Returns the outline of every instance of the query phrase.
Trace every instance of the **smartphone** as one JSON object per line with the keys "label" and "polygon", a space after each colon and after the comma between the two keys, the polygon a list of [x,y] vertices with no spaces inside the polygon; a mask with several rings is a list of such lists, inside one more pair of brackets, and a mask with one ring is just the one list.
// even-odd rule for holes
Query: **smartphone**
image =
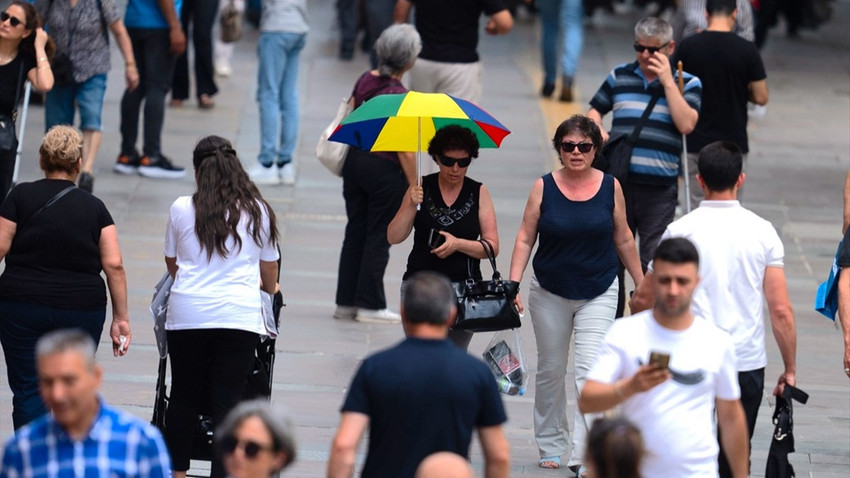
{"label": "smartphone", "polygon": [[441,234],[439,230],[432,228],[429,233],[428,244],[431,249],[439,248],[445,241],[445,237]]}
{"label": "smartphone", "polygon": [[650,351],[649,364],[658,366],[662,369],[667,370],[669,366],[670,354],[668,353],[656,351]]}

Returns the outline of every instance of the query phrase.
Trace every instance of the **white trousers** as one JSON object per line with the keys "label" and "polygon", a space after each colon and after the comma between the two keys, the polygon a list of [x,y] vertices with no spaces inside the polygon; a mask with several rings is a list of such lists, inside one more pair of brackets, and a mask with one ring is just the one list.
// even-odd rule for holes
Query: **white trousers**
{"label": "white trousers", "polygon": [[483,66],[480,61],[473,63],[455,63],[437,62],[424,59],[417,59],[408,75],[410,83],[410,89],[421,92],[432,93],[443,93],[475,103],[479,105],[482,94],[482,88]]}

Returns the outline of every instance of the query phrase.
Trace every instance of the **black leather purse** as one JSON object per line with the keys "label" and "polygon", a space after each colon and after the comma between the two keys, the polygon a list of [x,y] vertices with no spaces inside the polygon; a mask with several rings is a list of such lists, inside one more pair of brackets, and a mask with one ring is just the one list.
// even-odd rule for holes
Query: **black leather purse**
{"label": "black leather purse", "polygon": [[463,282],[453,282],[457,298],[457,318],[452,328],[456,330],[466,330],[474,332],[497,331],[521,327],[520,315],[514,306],[514,300],[518,292],[519,283],[501,278],[496,266],[494,249],[488,240],[478,240],[484,248],[493,270],[492,280],[477,280],[470,278]]}

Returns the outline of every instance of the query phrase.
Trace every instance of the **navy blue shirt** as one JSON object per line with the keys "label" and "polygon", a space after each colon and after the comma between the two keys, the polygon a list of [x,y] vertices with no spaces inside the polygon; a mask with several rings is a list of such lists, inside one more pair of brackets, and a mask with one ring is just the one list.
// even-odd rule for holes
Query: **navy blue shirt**
{"label": "navy blue shirt", "polygon": [[586,201],[573,201],[564,196],[551,173],[543,176],[543,190],[538,227],[539,244],[533,260],[533,270],[540,285],[547,291],[570,300],[586,300],[599,296],[610,287],[617,273],[618,259],[613,239],[614,178],[605,174],[600,188],[594,197]]}
{"label": "navy blue shirt", "polygon": [[446,340],[432,340],[408,338],[396,346],[366,358],[355,375],[341,410],[369,415],[370,423],[368,451],[361,478],[412,478],[419,463],[430,454],[440,451],[449,451],[467,457],[474,428],[500,425],[507,420],[494,377],[487,365]]}

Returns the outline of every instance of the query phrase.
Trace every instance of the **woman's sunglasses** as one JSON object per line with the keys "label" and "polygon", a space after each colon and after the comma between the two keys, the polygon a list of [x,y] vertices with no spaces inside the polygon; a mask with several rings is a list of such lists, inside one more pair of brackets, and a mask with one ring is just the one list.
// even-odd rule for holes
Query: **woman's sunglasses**
{"label": "woman's sunglasses", "polygon": [[577,147],[580,153],[589,153],[593,147],[593,143],[581,143],[565,142],[561,142],[560,147],[561,151],[565,153],[572,153]]}
{"label": "woman's sunglasses", "polygon": [[8,21],[12,27],[16,27],[25,23],[23,21],[15,17],[4,11],[5,12],[0,12],[0,22],[4,22]]}
{"label": "woman's sunglasses", "polygon": [[231,454],[238,448],[242,448],[245,457],[249,459],[254,459],[262,451],[272,451],[274,447],[262,445],[256,442],[249,440],[242,441],[238,440],[234,437],[228,437],[222,440],[222,449],[225,454]]}
{"label": "woman's sunglasses", "polygon": [[467,168],[471,163],[472,159],[471,157],[459,158],[452,158],[447,156],[441,155],[437,155],[437,159],[438,159],[440,163],[447,167],[452,167],[456,164],[461,168]]}

